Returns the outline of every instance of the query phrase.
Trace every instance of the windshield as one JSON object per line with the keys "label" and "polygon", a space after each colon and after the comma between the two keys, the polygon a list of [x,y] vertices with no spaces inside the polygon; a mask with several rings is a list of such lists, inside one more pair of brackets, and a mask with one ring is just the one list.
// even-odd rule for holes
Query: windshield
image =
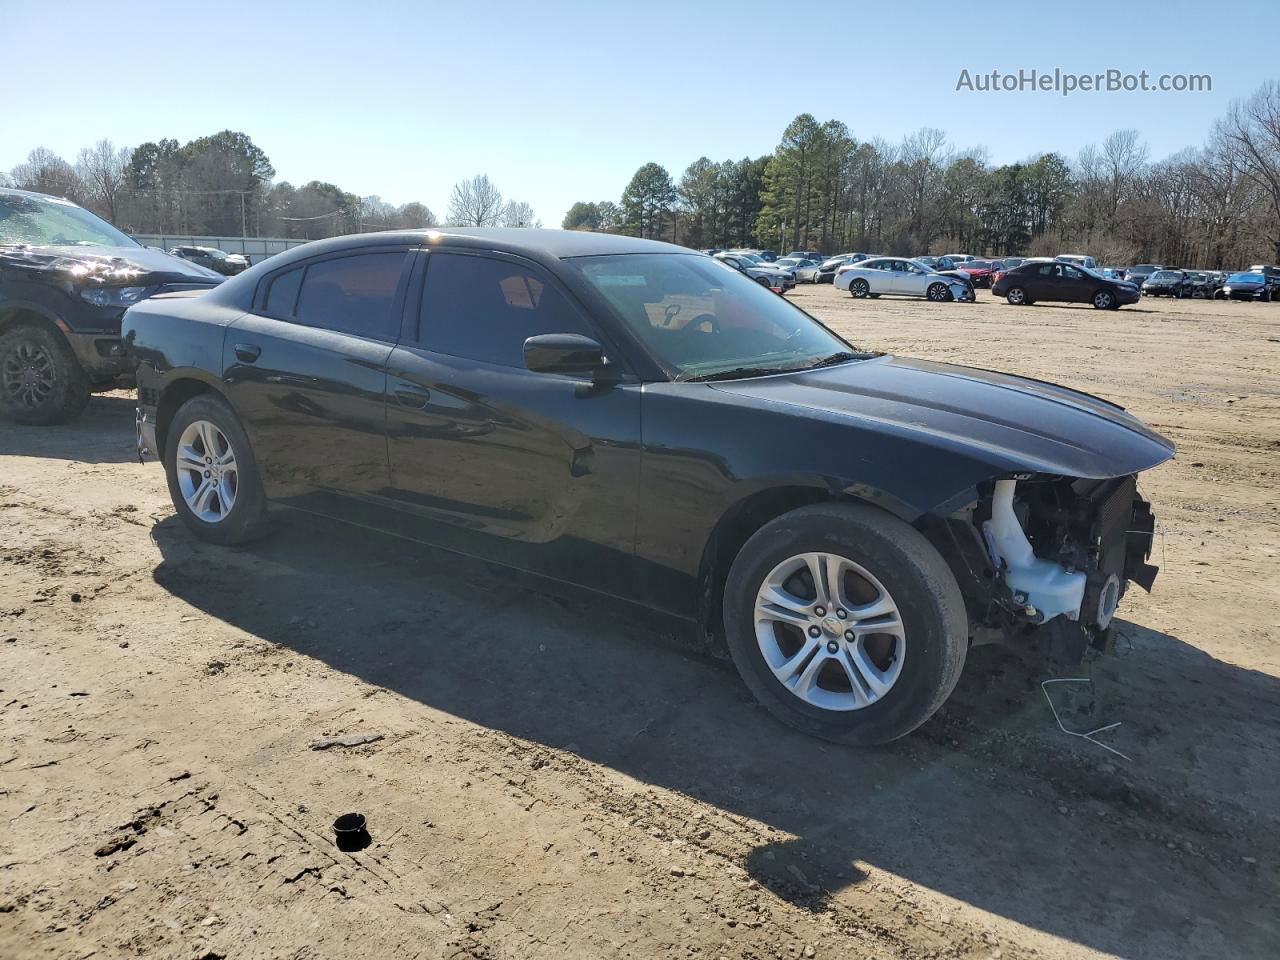
{"label": "windshield", "polygon": [[0,194],[0,245],[94,245],[136,247],[137,243],[100,218],[72,203],[58,199],[17,194]]}
{"label": "windshield", "polygon": [[1264,283],[1264,277],[1258,273],[1242,272],[1233,274],[1228,277],[1228,281],[1232,283]]}
{"label": "windshield", "polygon": [[1157,281],[1171,281],[1181,279],[1181,274],[1175,271],[1162,270],[1154,273],[1150,279]]}
{"label": "windshield", "polygon": [[834,359],[854,359],[850,346],[807,314],[753,280],[715,260],[694,255],[670,254],[636,254],[583,258],[567,261],[608,301],[623,322],[675,380],[753,375],[801,369]]}

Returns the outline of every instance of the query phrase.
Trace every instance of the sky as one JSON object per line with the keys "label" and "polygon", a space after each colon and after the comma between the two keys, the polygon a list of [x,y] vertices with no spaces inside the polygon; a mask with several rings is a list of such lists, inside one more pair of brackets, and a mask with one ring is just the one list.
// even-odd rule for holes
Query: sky
{"label": "sky", "polygon": [[[708,2],[433,2],[163,3],[0,0],[0,47],[6,91],[0,102],[0,170],[11,169],[35,146],[48,146],[69,159],[102,137],[127,146],[171,136],[181,142],[229,128],[247,133],[270,157],[279,182],[329,181],[352,193],[400,204],[418,199],[443,218],[454,182],[486,172],[508,198],[529,201],[547,226],[557,226],[574,200],[617,200],[634,171],[647,161],[663,164],[675,178],[699,155],[722,161],[771,152],[789,121],[802,112],[845,122],[857,140],[896,140],[924,126],[942,128],[955,148],[984,147],[995,165],[1054,150],[1070,156],[1118,128],[1137,128],[1157,158],[1200,143],[1230,103],[1280,75],[1274,44],[1238,42],[1241,24],[1276,22],[1274,1],[1234,0],[1218,15],[1201,3],[1166,2],[1141,12],[1087,0],[1042,9],[1023,4]],[[1210,75],[1211,92],[989,92],[956,89],[963,74],[1069,71]]]}

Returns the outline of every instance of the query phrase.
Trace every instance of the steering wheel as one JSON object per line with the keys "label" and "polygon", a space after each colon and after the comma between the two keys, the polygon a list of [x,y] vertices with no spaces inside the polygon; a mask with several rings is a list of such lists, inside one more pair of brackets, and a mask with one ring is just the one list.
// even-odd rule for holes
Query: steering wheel
{"label": "steering wheel", "polygon": [[[720,325],[717,317],[709,313],[705,313],[695,317],[680,330],[681,336],[688,336],[692,334],[713,333],[720,333]],[[702,329],[707,326],[710,329]]]}

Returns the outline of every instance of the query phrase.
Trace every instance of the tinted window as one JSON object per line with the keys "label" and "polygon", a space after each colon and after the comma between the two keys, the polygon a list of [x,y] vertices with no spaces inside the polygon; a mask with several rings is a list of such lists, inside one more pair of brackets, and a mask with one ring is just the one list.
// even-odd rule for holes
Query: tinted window
{"label": "tinted window", "polygon": [[559,332],[596,336],[562,294],[537,267],[482,257],[432,252],[429,257],[419,322],[419,341],[428,349],[449,355],[509,366],[523,367],[523,345],[528,337]]}
{"label": "tinted window", "polygon": [[269,288],[264,311],[270,316],[282,318],[292,318],[304,268],[297,268],[279,275],[273,279]]}
{"label": "tinted window", "polygon": [[405,254],[397,252],[359,255],[315,262],[307,267],[298,299],[295,316],[300,323],[387,340],[394,339],[395,321],[392,311]]}

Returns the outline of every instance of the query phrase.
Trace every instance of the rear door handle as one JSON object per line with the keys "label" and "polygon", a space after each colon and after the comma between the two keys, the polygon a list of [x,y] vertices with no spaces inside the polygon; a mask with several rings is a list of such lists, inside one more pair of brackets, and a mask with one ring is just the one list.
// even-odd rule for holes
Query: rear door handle
{"label": "rear door handle", "polygon": [[401,384],[393,391],[398,402],[403,406],[415,409],[425,409],[430,401],[430,392],[424,388],[406,384]]}
{"label": "rear door handle", "polygon": [[258,359],[261,353],[261,348],[257,345],[241,343],[234,344],[234,351],[238,360],[247,363],[253,363]]}

